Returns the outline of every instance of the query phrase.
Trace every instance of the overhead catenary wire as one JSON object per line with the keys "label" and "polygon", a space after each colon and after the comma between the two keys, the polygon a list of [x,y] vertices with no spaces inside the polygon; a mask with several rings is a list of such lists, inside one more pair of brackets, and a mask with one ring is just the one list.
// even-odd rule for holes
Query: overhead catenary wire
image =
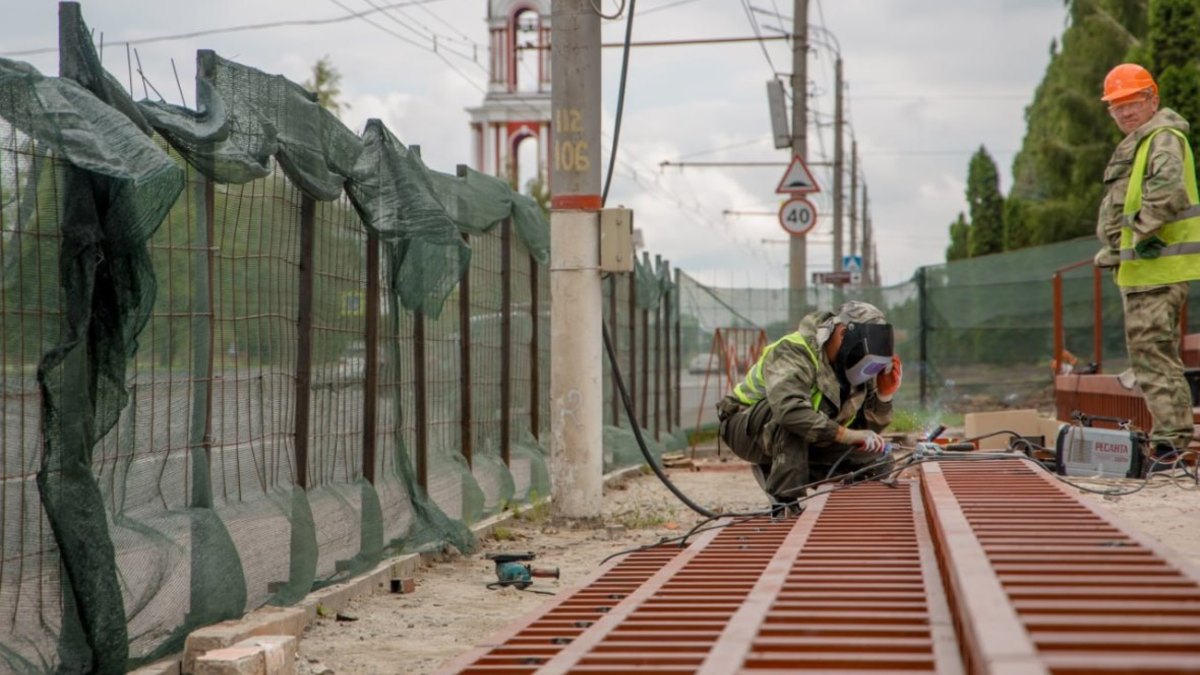
{"label": "overhead catenary wire", "polygon": [[[343,22],[395,8],[420,5],[443,1],[441,0],[405,0],[407,1],[382,6],[378,8],[325,19],[309,19],[285,20],[232,26],[141,38],[113,42],[109,44],[128,45],[132,46],[244,31],[272,29],[281,27],[325,25]],[[20,50],[0,51],[0,56],[25,56],[57,52],[58,46]]]}

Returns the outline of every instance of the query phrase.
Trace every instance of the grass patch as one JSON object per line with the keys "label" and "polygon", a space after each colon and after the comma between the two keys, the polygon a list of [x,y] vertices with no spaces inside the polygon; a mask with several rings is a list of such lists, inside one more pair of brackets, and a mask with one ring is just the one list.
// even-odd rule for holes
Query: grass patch
{"label": "grass patch", "polygon": [[719,425],[715,423],[711,423],[689,431],[687,437],[689,446],[708,442],[714,440],[717,436],[719,432]]}
{"label": "grass patch", "polygon": [[512,541],[517,539],[517,538],[514,532],[508,528],[501,525],[493,526],[492,535],[495,540],[502,541]]}

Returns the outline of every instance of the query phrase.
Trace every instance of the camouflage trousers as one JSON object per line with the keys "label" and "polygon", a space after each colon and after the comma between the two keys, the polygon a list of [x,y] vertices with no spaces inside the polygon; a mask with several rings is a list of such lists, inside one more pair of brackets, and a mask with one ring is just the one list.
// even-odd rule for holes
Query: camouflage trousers
{"label": "camouflage trousers", "polygon": [[[765,399],[749,407],[739,405],[727,398],[718,405],[721,438],[737,456],[753,464],[759,465],[765,477],[764,489],[774,501],[785,502],[803,496],[801,488],[809,483],[824,479],[840,458],[837,470],[839,474],[880,463],[882,458],[877,454],[854,450],[850,446],[837,443],[809,443],[803,438],[772,422],[771,408]],[[890,467],[882,464],[859,477],[864,478],[886,473]]]}
{"label": "camouflage trousers", "polygon": [[1153,426],[1151,436],[1152,443],[1168,443],[1178,448],[1186,447],[1193,437],[1193,412],[1190,388],[1184,376],[1184,368],[1179,350],[1181,311],[1187,300],[1188,287],[1186,283],[1167,285],[1150,291],[1128,293],[1123,296],[1126,343],[1132,369],[1141,388],[1152,419]]}

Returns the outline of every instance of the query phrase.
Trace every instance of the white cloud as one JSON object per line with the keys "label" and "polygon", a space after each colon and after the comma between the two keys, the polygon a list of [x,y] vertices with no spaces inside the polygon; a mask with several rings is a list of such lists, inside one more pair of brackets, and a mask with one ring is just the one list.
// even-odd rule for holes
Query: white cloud
{"label": "white cloud", "polygon": [[[929,0],[889,3],[869,0],[810,3],[810,22],[833,31],[843,53],[849,93],[848,111],[861,152],[885,282],[906,280],[917,266],[943,260],[948,225],[965,206],[962,184],[971,152],[986,144],[1001,169],[1003,187],[1011,184],[1011,161],[1024,133],[1024,111],[1048,61],[1048,45],[1063,29],[1064,8],[1058,2]],[[786,153],[772,149],[764,83],[773,75],[757,43],[716,46],[641,48],[632,53],[620,157],[637,170],[636,183],[622,167],[616,173],[611,200],[634,206],[649,247],[700,277],[739,283],[784,283],[787,246],[761,242],[785,236],[772,217],[723,217],[724,210],[774,211],[781,199],[773,192],[783,169],[695,169],[659,171],[658,163],[692,153],[757,139],[761,142],[694,157],[706,161],[787,161]],[[187,102],[193,103],[194,49],[204,47],[264,71],[303,81],[316,60],[327,54],[341,72],[347,124],[358,131],[367,117],[380,117],[404,143],[421,144],[427,164],[444,172],[471,159],[467,107],[478,105],[485,76],[486,48],[464,43],[462,35],[486,46],[485,4],[476,0],[437,0],[423,10],[409,8],[394,17],[421,33],[427,27],[441,33],[442,52],[455,70],[425,48],[409,44],[416,34],[380,13],[370,18],[404,40],[359,20],[231,33],[142,45],[138,50],[148,78],[171,103],[179,100],[170,61],[174,57]],[[333,17],[346,12],[333,2],[318,0],[182,3],[128,0],[84,5],[85,18],[110,46],[117,41],[248,23]],[[701,0],[636,18],[634,40],[751,35],[750,24],[740,2]],[[814,93],[809,142],[810,163],[831,159],[832,58],[819,46],[807,66]],[[54,4],[23,3],[0,24],[0,45],[13,50],[56,45]],[[611,135],[621,52],[606,48],[603,60],[604,130]],[[825,217],[809,247],[809,269],[831,266],[830,221]],[[791,73],[790,46],[774,41],[766,47],[776,72]],[[109,47],[104,61],[121,82],[129,80],[123,48]],[[821,211],[829,211],[830,170],[816,168],[825,192],[815,198]],[[27,57],[45,73],[57,71],[56,55]],[[604,41],[621,39],[623,22],[605,22]],[[361,0],[338,0],[357,12],[371,8]],[[641,0],[639,10],[647,12],[667,0]],[[765,9],[790,11],[789,3],[759,3]],[[779,22],[757,13],[761,24],[779,26]],[[447,54],[448,46],[466,57]]]}

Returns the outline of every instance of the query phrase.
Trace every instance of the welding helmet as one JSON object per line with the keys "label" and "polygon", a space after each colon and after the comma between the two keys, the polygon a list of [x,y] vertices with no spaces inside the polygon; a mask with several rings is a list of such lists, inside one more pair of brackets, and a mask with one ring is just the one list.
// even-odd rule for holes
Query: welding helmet
{"label": "welding helmet", "polygon": [[891,369],[894,350],[893,327],[885,321],[882,312],[868,303],[853,301],[841,306],[834,322],[846,326],[834,365],[852,387],[860,385]]}

